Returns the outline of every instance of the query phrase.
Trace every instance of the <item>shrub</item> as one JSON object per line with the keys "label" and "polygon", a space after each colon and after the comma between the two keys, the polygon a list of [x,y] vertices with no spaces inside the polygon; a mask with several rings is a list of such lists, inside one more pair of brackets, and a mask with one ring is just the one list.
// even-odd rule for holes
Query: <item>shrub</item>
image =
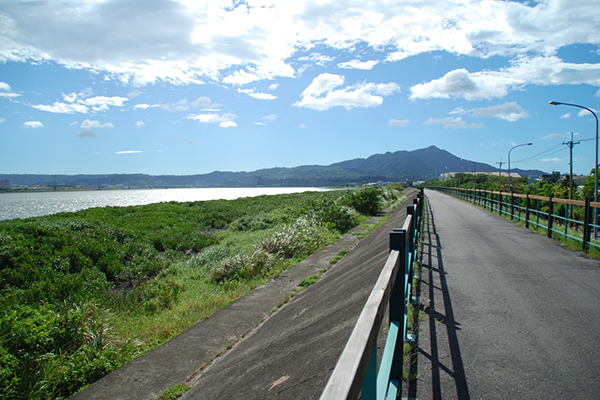
{"label": "shrub", "polygon": [[365,215],[374,215],[381,210],[382,205],[381,198],[384,191],[379,187],[368,187],[351,193],[344,198],[344,203],[352,207],[358,212]]}

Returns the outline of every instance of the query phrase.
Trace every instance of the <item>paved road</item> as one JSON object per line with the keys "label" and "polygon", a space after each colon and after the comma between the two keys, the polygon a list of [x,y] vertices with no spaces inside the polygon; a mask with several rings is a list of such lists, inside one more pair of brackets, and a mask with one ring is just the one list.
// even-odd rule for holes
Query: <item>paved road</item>
{"label": "paved road", "polygon": [[600,399],[600,263],[565,248],[558,243],[472,205],[433,191],[426,191],[430,207],[425,222],[423,261],[422,303],[426,313],[422,325],[415,368],[420,378],[410,386],[410,396],[424,399]]}

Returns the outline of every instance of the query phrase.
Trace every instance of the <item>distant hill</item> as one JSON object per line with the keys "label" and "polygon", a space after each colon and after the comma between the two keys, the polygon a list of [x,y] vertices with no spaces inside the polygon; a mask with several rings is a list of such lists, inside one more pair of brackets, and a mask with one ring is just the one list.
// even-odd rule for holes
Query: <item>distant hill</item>
{"label": "distant hill", "polygon": [[[69,175],[0,174],[0,180],[7,179],[13,185],[27,185],[103,187],[230,187],[279,186],[297,187],[318,186],[332,186],[384,181],[394,182],[419,181],[436,178],[441,174],[451,172],[471,172],[475,166],[476,172],[497,172],[498,169],[487,164],[465,160],[435,146],[411,151],[399,151],[373,155],[365,159],[361,158],[335,163],[328,166],[302,166],[291,168],[271,168],[248,172],[226,172],[216,171],[206,174],[180,176],[174,175],[163,175],[155,176],[142,174]],[[513,170],[524,176],[536,177],[545,173],[538,170]]]}

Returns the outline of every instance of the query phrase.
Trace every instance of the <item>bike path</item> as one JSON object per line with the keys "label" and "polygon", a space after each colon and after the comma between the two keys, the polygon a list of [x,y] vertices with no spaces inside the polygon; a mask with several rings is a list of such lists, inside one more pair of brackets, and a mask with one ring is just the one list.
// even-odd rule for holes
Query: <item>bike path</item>
{"label": "bike path", "polygon": [[438,192],[426,190],[428,204],[424,221],[421,294],[419,299],[423,311],[417,353],[413,359],[412,374],[416,379],[404,384],[404,395],[412,399],[600,399],[600,270],[600,262],[567,249],[559,243],[480,208]]}

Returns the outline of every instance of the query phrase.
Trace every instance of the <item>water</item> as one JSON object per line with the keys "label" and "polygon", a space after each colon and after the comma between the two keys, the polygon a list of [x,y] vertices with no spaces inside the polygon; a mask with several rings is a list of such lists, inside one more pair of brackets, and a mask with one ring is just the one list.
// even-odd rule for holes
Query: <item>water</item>
{"label": "water", "polygon": [[40,192],[0,193],[0,220],[4,220],[47,215],[63,212],[71,212],[94,207],[140,205],[163,202],[174,201],[180,202],[225,199],[234,199],[242,197],[250,197],[262,195],[270,195],[327,190],[322,188],[299,188],[266,187],[262,188],[201,188],[179,189],[157,189],[88,191]]}

